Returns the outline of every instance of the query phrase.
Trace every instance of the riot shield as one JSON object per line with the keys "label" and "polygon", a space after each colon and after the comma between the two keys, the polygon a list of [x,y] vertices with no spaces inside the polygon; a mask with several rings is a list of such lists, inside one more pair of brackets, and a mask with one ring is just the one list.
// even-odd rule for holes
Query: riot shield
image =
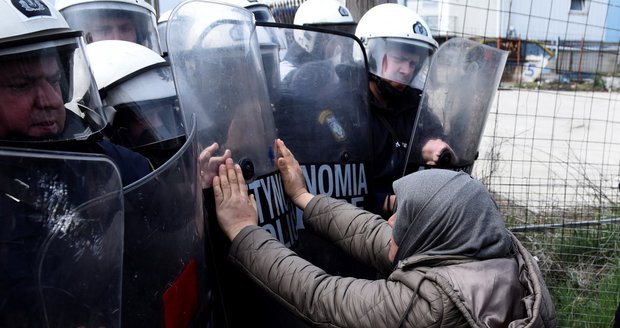
{"label": "riot shield", "polygon": [[[280,178],[275,166],[274,140],[276,136],[273,115],[252,13],[240,7],[221,3],[189,0],[180,4],[172,11],[168,24],[167,41],[170,61],[181,106],[185,113],[194,113],[197,117],[198,139],[201,149],[217,141],[222,149],[230,149],[234,158],[239,161],[250,190],[255,196],[258,206],[259,224],[286,245],[294,245],[297,239],[293,205],[285,199]],[[206,195],[208,245],[212,252],[215,275],[221,290],[218,296],[224,309],[216,321],[217,326],[273,326],[272,321],[284,316],[289,312],[264,295],[240,272],[230,266],[226,259],[229,244],[217,225],[212,196]]]}
{"label": "riot shield", "polygon": [[[368,111],[368,79],[366,64],[363,56],[354,60],[353,53],[363,53],[361,42],[352,35],[316,28],[287,25],[264,27],[275,30],[273,34],[286,35],[287,44],[283,53],[281,65],[283,74],[280,89],[280,100],[275,107],[275,118],[278,135],[292,151],[302,167],[309,191],[314,194],[326,194],[334,198],[346,200],[356,206],[363,208],[369,204],[369,185],[367,175],[370,171],[371,153]],[[334,275],[355,276],[365,275],[370,271],[351,259],[336,247],[304,230],[300,230],[299,247],[294,248],[300,255]],[[298,210],[298,228],[303,228],[302,212]]]}
{"label": "riot shield", "polygon": [[197,116],[198,140],[201,148],[217,141],[222,149],[229,149],[240,164],[251,191],[255,194],[259,208],[260,224],[273,233],[286,245],[295,244],[296,237],[289,213],[293,211],[285,201],[279,177],[276,173],[274,149],[275,130],[272,107],[269,100],[251,12],[239,7],[224,4],[201,1],[187,1],[175,8],[169,22],[168,44],[170,49],[169,54],[181,106],[185,113],[193,113]]}
{"label": "riot shield", "polygon": [[283,34],[279,34],[277,29],[269,28],[276,23],[261,21],[257,21],[256,24],[257,37],[259,44],[261,57],[265,78],[270,99],[272,106],[280,100],[280,55],[281,49],[285,48]]}
{"label": "riot shield", "polygon": [[[429,70],[419,110],[407,155],[408,161],[404,174],[430,167],[445,168],[470,172],[478,155],[478,149],[486,121],[498,87],[508,52],[462,38],[454,38],[443,44],[434,55]],[[443,139],[453,151],[443,150],[436,165],[427,165],[427,161],[422,156],[423,148],[436,139]],[[435,131],[438,125],[440,132]]]}
{"label": "riot shield", "polygon": [[38,151],[2,148],[0,152],[0,209],[0,327],[120,327],[123,235],[123,207],[120,176],[117,167],[108,159],[102,156],[72,153]]}
{"label": "riot shield", "polygon": [[200,327],[211,326],[210,315],[212,297],[211,288],[205,272],[206,266],[204,252],[204,228],[202,198],[198,179],[196,131],[195,121],[189,125],[191,129],[183,146],[166,162],[148,175],[124,188],[125,214],[125,234],[123,288],[123,306],[122,325],[129,327]]}

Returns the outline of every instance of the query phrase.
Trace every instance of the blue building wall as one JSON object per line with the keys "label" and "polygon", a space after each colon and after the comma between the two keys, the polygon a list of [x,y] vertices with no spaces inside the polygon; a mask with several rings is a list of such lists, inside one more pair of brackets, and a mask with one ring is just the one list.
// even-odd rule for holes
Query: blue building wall
{"label": "blue building wall", "polygon": [[605,42],[620,42],[620,0],[609,0],[608,10],[607,14],[606,23],[606,27]]}

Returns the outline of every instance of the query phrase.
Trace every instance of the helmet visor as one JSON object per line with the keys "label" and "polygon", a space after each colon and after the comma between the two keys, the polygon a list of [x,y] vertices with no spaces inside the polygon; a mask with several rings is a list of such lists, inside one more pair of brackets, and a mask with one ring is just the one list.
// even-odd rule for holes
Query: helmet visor
{"label": "helmet visor", "polygon": [[81,38],[74,35],[67,37],[57,35],[35,42],[3,50],[0,55],[0,140],[21,141],[56,141],[78,139],[84,139],[103,128],[104,123],[99,95],[86,59]]}
{"label": "helmet visor", "polygon": [[72,6],[62,10],[62,14],[68,23],[72,28],[84,31],[85,40],[89,43],[104,40],[122,40],[137,43],[147,47],[156,52],[161,54],[157,29],[156,19],[154,13],[143,7],[136,5],[124,3],[106,2],[91,2]]}
{"label": "helmet visor", "polygon": [[169,65],[152,69],[136,76],[108,90],[104,100],[105,104],[114,107],[116,111],[112,124],[114,133],[112,138],[114,142],[133,149],[139,147],[146,146],[181,137],[185,135],[185,131],[182,114],[177,97]]}
{"label": "helmet visor", "polygon": [[422,69],[428,62],[435,49],[426,43],[414,40],[397,38],[373,38],[368,40],[367,49],[369,61],[369,67],[370,73],[389,81],[394,82],[398,85],[420,88],[423,83],[418,82],[425,77],[420,75],[426,70]]}

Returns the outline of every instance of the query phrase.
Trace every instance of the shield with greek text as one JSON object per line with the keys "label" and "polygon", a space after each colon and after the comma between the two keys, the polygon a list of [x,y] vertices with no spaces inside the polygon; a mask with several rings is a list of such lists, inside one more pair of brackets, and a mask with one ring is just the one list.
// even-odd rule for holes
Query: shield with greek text
{"label": "shield with greek text", "polygon": [[[181,107],[186,114],[194,114],[197,118],[197,134],[200,151],[215,142],[219,144],[221,153],[225,149],[230,149],[234,160],[240,164],[250,192],[254,195],[258,206],[259,225],[271,233],[285,245],[293,246],[297,240],[294,206],[285,198],[280,177],[276,170],[274,142],[276,135],[273,113],[273,99],[277,98],[274,89],[269,87],[263,65],[266,60],[262,56],[253,14],[246,9],[229,4],[201,1],[185,1],[172,10],[168,24],[167,41],[170,61]],[[214,270],[210,271],[217,281],[216,298],[222,301],[216,305],[221,307],[215,320],[217,326],[245,326],[254,325],[271,326],[272,320],[286,315],[288,311],[260,292],[257,287],[237,270],[231,267],[226,258],[228,244],[216,222],[212,197],[206,189],[206,230],[208,255],[214,265]],[[278,52],[271,49],[272,58]]]}

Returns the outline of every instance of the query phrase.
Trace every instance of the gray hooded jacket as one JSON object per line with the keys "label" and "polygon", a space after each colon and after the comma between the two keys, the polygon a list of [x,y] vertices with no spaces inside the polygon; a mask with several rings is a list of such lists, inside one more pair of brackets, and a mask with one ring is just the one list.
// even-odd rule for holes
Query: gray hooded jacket
{"label": "gray hooded jacket", "polygon": [[[245,227],[234,240],[229,255],[230,259],[268,292],[288,306],[290,310],[317,326],[336,327],[554,327],[556,318],[550,296],[533,258],[502,224],[493,224],[495,213],[488,218],[489,229],[482,226],[467,226],[466,218],[479,217],[480,211],[472,210],[443,210],[443,215],[435,216],[437,222],[428,224],[422,223],[423,229],[411,229],[416,220],[425,221],[436,201],[443,207],[447,205],[443,198],[455,188],[481,188],[468,176],[455,173],[434,172],[432,176],[416,173],[399,180],[406,183],[400,186],[423,188],[427,191],[417,202],[402,202],[408,195],[395,182],[395,190],[400,203],[396,212],[415,211],[408,224],[395,237],[401,241],[395,267],[388,259],[388,246],[393,230],[381,217],[352,206],[348,203],[323,196],[315,196],[303,212],[306,226],[335,243],[354,257],[373,266],[386,275],[387,279],[370,280],[332,276],[296,255],[260,227]],[[421,234],[448,241],[440,243],[422,242]],[[470,191],[464,201],[489,195]],[[486,204],[481,207],[482,213],[493,212]],[[436,184],[423,186],[417,183],[428,183],[429,179]]]}

